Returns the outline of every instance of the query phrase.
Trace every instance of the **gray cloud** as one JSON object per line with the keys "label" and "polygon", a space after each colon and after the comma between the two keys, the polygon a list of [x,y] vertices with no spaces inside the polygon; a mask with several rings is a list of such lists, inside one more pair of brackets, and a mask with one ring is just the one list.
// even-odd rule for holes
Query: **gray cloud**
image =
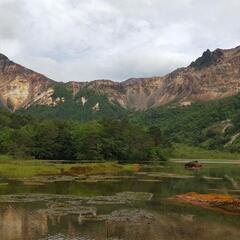
{"label": "gray cloud", "polygon": [[102,78],[118,80],[123,80],[129,77],[163,75],[178,67],[187,65],[207,48],[213,49],[218,48],[230,48],[239,45],[240,33],[239,17],[240,0],[200,0],[102,0],[0,0],[0,51],[19,63],[42,73],[56,80],[63,81],[76,80],[83,81]]}

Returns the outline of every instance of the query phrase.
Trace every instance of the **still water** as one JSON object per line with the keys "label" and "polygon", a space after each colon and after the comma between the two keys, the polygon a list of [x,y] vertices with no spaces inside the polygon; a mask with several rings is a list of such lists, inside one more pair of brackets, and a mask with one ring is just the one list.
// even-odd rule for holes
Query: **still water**
{"label": "still water", "polygon": [[188,192],[229,194],[239,197],[240,193],[238,186],[240,182],[240,164],[229,164],[223,163],[204,163],[203,169],[195,172],[189,172],[183,168],[183,163],[168,163],[156,166],[146,166],[142,168],[140,173],[129,176],[114,176],[107,178],[100,176],[96,176],[83,181],[79,179],[64,179],[56,181],[52,180],[43,182],[39,181],[28,182],[5,179],[0,179],[0,240],[7,240],[102,240],[109,239],[144,240],[188,240],[193,239],[209,240],[213,239],[228,240],[235,240],[240,239],[240,216],[227,214],[199,207],[173,203],[167,198]]}

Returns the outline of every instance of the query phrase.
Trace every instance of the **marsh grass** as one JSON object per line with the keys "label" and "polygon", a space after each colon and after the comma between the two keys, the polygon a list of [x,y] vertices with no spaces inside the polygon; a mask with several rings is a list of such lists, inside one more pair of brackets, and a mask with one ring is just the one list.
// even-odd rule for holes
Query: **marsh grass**
{"label": "marsh grass", "polygon": [[189,146],[184,144],[174,144],[174,149],[172,153],[172,158],[176,158],[195,159],[223,159],[236,160],[240,159],[240,153],[234,153],[222,151],[214,150],[207,150],[202,148]]}
{"label": "marsh grass", "polygon": [[77,167],[87,169],[86,174],[115,174],[125,172],[131,172],[139,170],[139,164],[128,164],[122,165],[115,162],[99,163],[83,163],[71,164],[53,163],[41,160],[33,160],[15,159],[8,156],[4,156],[0,155],[0,177],[15,178],[25,178],[43,175],[57,175],[64,174],[68,175],[71,174],[71,167]]}

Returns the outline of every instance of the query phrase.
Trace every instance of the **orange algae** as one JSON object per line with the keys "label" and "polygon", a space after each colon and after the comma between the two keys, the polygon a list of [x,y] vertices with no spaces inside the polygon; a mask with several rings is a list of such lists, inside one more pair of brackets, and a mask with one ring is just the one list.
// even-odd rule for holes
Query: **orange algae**
{"label": "orange algae", "polygon": [[235,214],[239,215],[240,213],[240,199],[237,198],[230,195],[218,194],[213,193],[205,194],[201,194],[194,192],[184,194],[175,196],[175,197],[169,199],[176,202],[183,203],[187,203],[196,206],[215,209],[215,210],[219,210],[223,211],[227,213]]}
{"label": "orange algae", "polygon": [[226,203],[227,202],[231,203],[236,201],[240,203],[240,200],[234,197],[229,195],[219,194],[212,193],[208,194],[200,194],[195,192],[191,192],[181,195],[177,195],[176,198],[180,198],[185,199],[185,198],[189,200],[194,200],[206,202],[222,202]]}

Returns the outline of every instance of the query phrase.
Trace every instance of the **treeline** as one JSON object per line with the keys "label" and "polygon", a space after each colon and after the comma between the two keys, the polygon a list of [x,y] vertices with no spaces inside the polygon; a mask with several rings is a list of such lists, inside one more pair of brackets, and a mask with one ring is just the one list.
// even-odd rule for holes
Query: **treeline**
{"label": "treeline", "polygon": [[113,160],[133,162],[153,160],[165,160],[170,147],[168,143],[162,135],[161,130],[157,127],[153,126],[149,128],[144,128],[125,120],[105,120],[83,123],[72,121],[65,121],[49,119],[50,120],[40,120],[25,116],[2,112],[0,114],[0,154],[4,154],[13,155],[17,157],[33,157],[37,159],[62,160]]}

